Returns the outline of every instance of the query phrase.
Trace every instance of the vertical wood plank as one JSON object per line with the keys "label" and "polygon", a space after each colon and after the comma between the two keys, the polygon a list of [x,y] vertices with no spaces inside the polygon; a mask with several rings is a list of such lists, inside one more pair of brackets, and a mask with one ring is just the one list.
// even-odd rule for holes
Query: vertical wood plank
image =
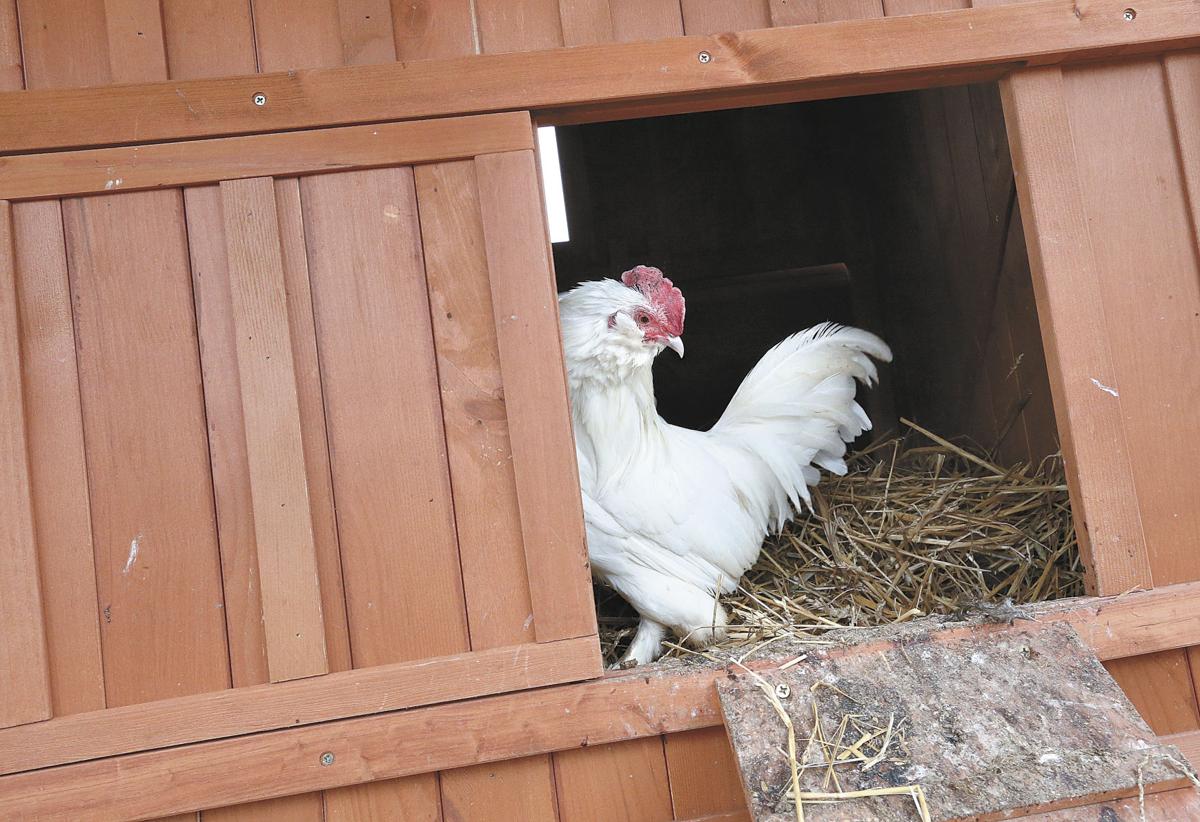
{"label": "vertical wood plank", "polygon": [[20,90],[24,88],[24,69],[22,59],[16,0],[0,0],[0,91]]}
{"label": "vertical wood plank", "polygon": [[161,12],[159,0],[105,0],[105,16],[110,62],[111,81],[117,83],[144,82],[167,79],[167,68]]}
{"label": "vertical wood plank", "polygon": [[1094,594],[1116,594],[1139,585],[1150,586],[1152,581],[1120,396],[1113,397],[1099,387],[1116,385],[1113,357],[1106,335],[1095,330],[1111,328],[1101,296],[1100,278],[1079,179],[1076,153],[1064,136],[1069,130],[1061,69],[1047,68],[1016,72],[1004,80],[1001,85],[1042,332],[1064,454],[1074,516]]}
{"label": "vertical wood plank", "polygon": [[610,0],[559,0],[559,9],[562,27],[563,45],[568,46],[612,42],[614,38],[612,15],[610,9]]}
{"label": "vertical wood plank", "polygon": [[621,42],[630,42],[642,40],[653,40],[683,35],[683,19],[679,0],[609,0],[610,15],[612,22],[614,40]]}
{"label": "vertical wood plank", "polygon": [[309,176],[301,181],[318,341],[354,664],[361,667],[461,652],[469,648],[438,389],[435,358],[412,171],[406,168]]}
{"label": "vertical wood plank", "polygon": [[1200,350],[1200,266],[1161,62],[1156,58],[1064,70],[1064,95],[1082,194],[1097,265],[1098,283],[1108,322],[1100,326],[1122,342],[1112,347],[1114,382],[1108,384],[1119,398],[1093,388],[1090,402],[1119,401],[1153,582],[1162,585],[1200,579],[1200,552],[1179,550],[1200,532],[1200,475],[1195,471],[1194,454],[1178,444],[1200,440],[1200,369],[1196,369],[1195,352]]}
{"label": "vertical wood plank", "polygon": [[440,822],[442,818],[437,773],[421,775],[349,786],[325,791],[325,822],[375,822],[379,820],[402,820],[406,822]]}
{"label": "vertical wood plank", "polygon": [[1003,300],[1014,363],[1010,366],[1018,382],[1020,396],[1028,398],[1018,423],[1024,428],[1029,459],[1035,464],[1060,450],[1050,388],[1038,319],[1038,314],[1020,215],[1014,202],[1014,213],[1009,222],[1009,232],[1001,275],[1003,288],[998,298]]}
{"label": "vertical wood plank", "polygon": [[273,180],[267,177],[221,182],[222,201],[245,430],[268,665],[271,681],[275,682],[327,673],[324,629],[301,432],[300,420]]}
{"label": "vertical wood plank", "polygon": [[672,810],[662,738],[649,737],[630,741],[587,747],[553,754],[560,822],[589,822],[600,818],[610,822],[656,822],[676,818]]}
{"label": "vertical wood plank", "polygon": [[886,16],[897,16],[921,14],[969,8],[971,4],[970,0],[882,0]]}
{"label": "vertical wood plank", "polygon": [[1186,188],[1191,217],[1191,226],[1194,238],[1200,244],[1200,141],[1196,135],[1200,133],[1200,50],[1165,54],[1163,60],[1178,153]]}
{"label": "vertical wood plank", "polygon": [[341,66],[343,62],[342,34],[337,0],[252,0],[253,19],[260,71],[267,72],[296,69]]}
{"label": "vertical wood plank", "polygon": [[75,321],[96,557],[107,705],[111,707],[226,688],[229,684],[221,586],[198,357],[181,198],[176,192],[150,192],[100,196],[63,203]]}
{"label": "vertical wood plank", "polygon": [[0,507],[0,594],[0,623],[6,627],[0,633],[0,671],[5,671],[5,698],[0,703],[0,728],[47,719],[51,714],[50,684],[32,507],[22,382],[12,212],[9,202],[0,200]]}
{"label": "vertical wood plank", "polygon": [[551,49],[563,46],[563,35],[558,4],[558,0],[475,0],[475,5],[481,52],[490,54]]}
{"label": "vertical wood plank", "polygon": [[537,639],[542,642],[596,633],[596,626],[583,531],[582,509],[558,323],[556,292],[532,150],[481,156],[475,161],[514,464]]}
{"label": "vertical wood plank", "polygon": [[27,88],[100,86],[111,82],[104,0],[17,0]]}
{"label": "vertical wood plank", "polygon": [[767,28],[772,25],[768,0],[681,0],[682,13],[685,33],[689,35],[700,35]]}
{"label": "vertical wood plank", "polygon": [[1105,662],[1106,668],[1156,734],[1176,733],[1200,728],[1200,719],[1186,650],[1172,650]]}
{"label": "vertical wood plank", "polygon": [[[256,72],[257,64],[249,0],[161,0],[163,26],[169,77],[173,79],[193,79],[250,74]],[[213,24],[218,19],[221,25]]]}
{"label": "vertical wood plank", "polygon": [[60,206],[57,200],[14,204],[13,212],[16,246],[16,269],[20,319],[30,477],[54,716],[105,708],[95,573],[75,343]]}
{"label": "vertical wood plank", "polygon": [[184,192],[209,448],[221,558],[226,624],[233,687],[240,687],[269,682],[249,470],[225,236],[224,219],[219,185],[191,187]]}
{"label": "vertical wood plank", "polygon": [[202,811],[201,817],[204,822],[264,822],[269,819],[290,822],[324,822],[321,793],[310,793]]}
{"label": "vertical wood plank", "polygon": [[726,812],[746,810],[746,800],[730,742],[723,726],[665,735],[664,742],[671,797],[676,819],[689,819]]}
{"label": "vertical wood plank", "polygon": [[338,0],[344,63],[350,65],[378,64],[396,60],[396,49],[390,0]]}
{"label": "vertical wood plank", "polygon": [[483,228],[473,161],[417,166],[415,173],[451,478],[472,649],[476,650],[533,641],[532,612],[501,373]]}
{"label": "vertical wood plank", "polygon": [[340,551],[337,532],[326,423],[302,213],[299,180],[292,178],[274,181],[278,214],[289,321],[292,331],[292,341],[309,497],[318,568],[328,664],[331,671],[347,670],[352,667]]}
{"label": "vertical wood plank", "polygon": [[884,16],[882,0],[770,0],[770,13],[773,26],[797,25],[853,19],[860,19],[880,17]]}
{"label": "vertical wood plank", "polygon": [[410,60],[446,58],[480,53],[480,46],[474,11],[474,0],[392,0],[392,18],[397,59]]}
{"label": "vertical wood plank", "polygon": [[448,822],[488,822],[492,820],[521,820],[525,822],[556,822],[555,788],[550,755],[543,755],[450,770],[441,773],[441,795],[443,811]]}
{"label": "vertical wood plank", "polygon": [[[232,679],[235,687],[269,682],[243,416],[222,206],[218,185],[189,188],[185,194],[211,460],[219,530]],[[297,184],[293,179],[278,181],[275,186],[295,366],[314,535],[316,540],[328,663],[331,670],[345,670],[351,667],[336,532],[334,523],[323,414]],[[254,803],[254,820],[288,822],[297,818],[298,798]],[[307,802],[314,803],[319,820],[320,794],[314,794]]]}

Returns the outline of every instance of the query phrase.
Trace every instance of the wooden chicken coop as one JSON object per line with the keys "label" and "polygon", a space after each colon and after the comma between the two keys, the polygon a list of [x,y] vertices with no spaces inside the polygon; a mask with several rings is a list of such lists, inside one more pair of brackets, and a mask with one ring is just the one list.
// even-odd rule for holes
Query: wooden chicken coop
{"label": "wooden chicken coop", "polygon": [[[726,672],[703,666],[606,674],[599,653],[557,319],[556,288],[626,261],[659,263],[683,285],[708,262],[713,279],[736,259],[671,232],[746,183],[699,181],[673,203],[661,192],[621,212],[661,162],[687,156],[729,178],[701,145],[724,127],[763,179],[796,172],[783,117],[807,124],[823,173],[797,183],[812,231],[803,261],[762,252],[740,275],[835,263],[827,282],[897,345],[897,365],[882,402],[1032,459],[1062,448],[1091,596],[1056,613],[1071,622],[1159,737],[1200,758],[1200,51],[1199,0],[0,0],[0,818],[272,820],[749,820],[714,685]],[[575,242],[552,250],[546,231],[534,127],[559,126],[570,208],[583,215]],[[708,228],[717,241],[770,230],[770,203]],[[1183,818],[1178,790],[1146,799],[1162,819]],[[696,275],[698,300],[728,301],[721,283]]]}

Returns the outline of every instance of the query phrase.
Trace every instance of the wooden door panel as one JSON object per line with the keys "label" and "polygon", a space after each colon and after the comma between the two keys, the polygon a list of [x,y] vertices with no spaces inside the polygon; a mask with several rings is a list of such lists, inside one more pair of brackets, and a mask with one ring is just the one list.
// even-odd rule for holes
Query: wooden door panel
{"label": "wooden door panel", "polygon": [[[509,114],[222,140],[155,148],[163,162],[111,155],[101,184],[92,157],[43,157],[4,183],[37,200],[4,206],[2,367],[14,458],[5,476],[14,537],[13,597],[32,617],[10,634],[6,654],[23,659],[25,695],[0,727],[0,774],[581,679],[600,673],[553,279],[528,114]],[[384,793],[335,799],[329,809],[398,800]],[[62,199],[50,199],[49,179],[61,181]]]}

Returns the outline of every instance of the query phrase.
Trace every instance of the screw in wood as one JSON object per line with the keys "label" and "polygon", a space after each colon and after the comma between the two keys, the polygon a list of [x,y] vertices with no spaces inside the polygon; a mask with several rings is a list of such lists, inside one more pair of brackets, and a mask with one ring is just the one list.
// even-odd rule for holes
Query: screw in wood
{"label": "screw in wood", "polygon": [[320,757],[320,762],[322,766],[329,766],[333,764],[335,760],[335,755],[331,752],[323,752]]}
{"label": "screw in wood", "polygon": [[787,699],[790,695],[790,687],[785,683],[778,683],[775,688],[775,694],[780,699]]}
{"label": "screw in wood", "polygon": [[1123,12],[1123,19],[1127,22],[1133,21],[1136,17],[1137,13],[1135,9],[1131,8],[1126,8]]}
{"label": "screw in wood", "polygon": [[712,59],[712,55],[707,51],[700,51],[698,55],[698,59],[700,63],[705,64],[709,63]]}
{"label": "screw in wood", "polygon": [[255,105],[260,107],[265,105],[267,101],[267,96],[263,93],[259,92],[254,94],[252,99],[254,104]]}

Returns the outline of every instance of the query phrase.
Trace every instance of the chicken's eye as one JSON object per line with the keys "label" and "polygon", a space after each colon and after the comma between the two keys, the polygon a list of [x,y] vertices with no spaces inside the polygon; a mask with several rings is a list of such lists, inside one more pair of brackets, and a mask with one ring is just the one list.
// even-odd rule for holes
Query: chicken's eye
{"label": "chicken's eye", "polygon": [[649,321],[649,316],[644,313],[639,313],[636,318],[638,323],[641,325],[646,325]]}

